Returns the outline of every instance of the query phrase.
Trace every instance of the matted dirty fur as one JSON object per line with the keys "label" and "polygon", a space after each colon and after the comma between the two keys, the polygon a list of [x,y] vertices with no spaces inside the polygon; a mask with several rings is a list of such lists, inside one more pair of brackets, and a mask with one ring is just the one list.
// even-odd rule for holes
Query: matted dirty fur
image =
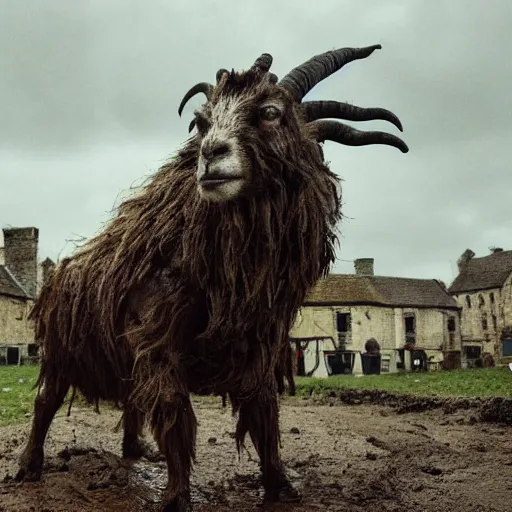
{"label": "matted dirty fur", "polygon": [[275,381],[272,377],[296,313],[311,286],[326,272],[334,259],[335,227],[341,216],[338,180],[323,162],[320,148],[314,140],[296,134],[303,144],[286,146],[286,153],[270,159],[255,145],[251,156],[266,185],[265,189],[233,202],[221,204],[208,203],[198,196],[195,169],[199,145],[195,138],[190,139],[176,156],[155,174],[140,193],[122,203],[116,216],[101,232],[58,265],[31,313],[36,325],[36,337],[42,346],[42,365],[38,384],[42,385],[48,377],[61,374],[91,402],[103,399],[125,404],[129,401],[144,413],[152,415],[162,390],[169,394],[189,392],[236,396],[233,406],[257,392],[262,382]]}

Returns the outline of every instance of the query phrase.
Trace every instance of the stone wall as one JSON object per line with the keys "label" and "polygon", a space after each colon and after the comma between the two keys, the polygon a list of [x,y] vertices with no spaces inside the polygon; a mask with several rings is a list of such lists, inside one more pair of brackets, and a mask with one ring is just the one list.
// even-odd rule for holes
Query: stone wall
{"label": "stone wall", "polygon": [[[460,322],[457,311],[434,309],[400,308],[367,306],[325,307],[306,306],[300,309],[290,335],[295,337],[331,336],[337,343],[338,339],[336,320],[337,313],[351,313],[351,328],[346,341],[346,350],[364,352],[364,345],[369,338],[373,337],[380,343],[382,356],[394,359],[396,355],[396,349],[403,348],[406,340],[404,318],[404,314],[413,314],[415,318],[416,346],[425,349],[428,357],[432,357],[432,361],[439,362],[443,360],[443,352],[447,350],[461,350]],[[453,318],[455,330],[451,335],[448,329],[448,317]],[[353,373],[360,373],[360,364],[357,364]],[[322,350],[333,349],[326,345]]]}
{"label": "stone wall", "polygon": [[15,228],[3,229],[4,243],[4,257],[5,265],[23,287],[26,292],[33,298],[36,296],[37,288],[37,254],[39,229],[32,227],[26,228]]}

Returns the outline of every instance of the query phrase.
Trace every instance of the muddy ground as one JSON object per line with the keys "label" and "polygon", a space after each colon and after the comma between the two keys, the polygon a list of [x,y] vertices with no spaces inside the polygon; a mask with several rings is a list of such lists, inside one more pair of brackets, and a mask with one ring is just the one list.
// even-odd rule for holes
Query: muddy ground
{"label": "muddy ground", "polygon": [[[381,392],[347,392],[342,395],[325,398],[288,399],[281,405],[283,457],[293,482],[302,490],[303,502],[299,505],[275,506],[267,510],[284,511],[426,511],[475,512],[512,510],[512,419],[510,403],[497,400],[489,402],[404,399]],[[125,467],[119,457],[121,434],[113,431],[121,413],[103,407],[99,416],[90,409],[73,409],[71,417],[67,418],[63,409],[52,426],[46,446],[47,461],[42,482],[17,485],[9,478],[16,472],[16,460],[27,436],[28,424],[0,429],[0,496],[0,511],[158,511],[159,496],[166,479],[165,463],[142,460],[131,467]],[[197,465],[192,480],[195,511],[260,511],[261,491],[258,481],[258,468],[252,444],[238,459],[233,438],[234,422],[228,409],[222,409],[219,401],[195,400],[199,425]],[[482,420],[503,422],[487,423]]]}

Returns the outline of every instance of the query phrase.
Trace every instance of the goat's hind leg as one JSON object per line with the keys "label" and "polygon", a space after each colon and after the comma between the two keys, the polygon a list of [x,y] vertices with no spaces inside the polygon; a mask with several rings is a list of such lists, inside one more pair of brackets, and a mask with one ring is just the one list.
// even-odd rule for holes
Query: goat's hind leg
{"label": "goat's hind leg", "polygon": [[279,452],[279,424],[277,395],[273,389],[263,388],[255,398],[239,403],[239,418],[236,430],[236,438],[239,448],[242,443],[247,432],[248,432],[260,459],[262,475],[262,481],[265,492],[265,502],[297,502],[301,500],[301,495],[293,486],[286,475],[282,464]]}
{"label": "goat's hind leg", "polygon": [[28,441],[19,461],[19,470],[15,477],[16,480],[35,481],[40,479],[44,461],[44,445],[49,428],[58,410],[63,403],[70,386],[69,382],[62,376],[55,377],[51,376],[45,376],[44,386],[38,390],[38,393],[35,399],[33,417],[30,435]]}

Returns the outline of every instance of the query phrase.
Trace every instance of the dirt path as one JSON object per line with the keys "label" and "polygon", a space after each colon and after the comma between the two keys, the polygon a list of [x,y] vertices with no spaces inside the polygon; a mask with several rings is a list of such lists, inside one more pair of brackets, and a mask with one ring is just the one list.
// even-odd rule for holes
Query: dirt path
{"label": "dirt path", "polygon": [[[476,422],[471,410],[450,412],[437,409],[421,413],[398,414],[390,408],[371,405],[312,405],[307,401],[296,400],[282,405],[282,429],[283,457],[293,481],[299,486],[303,494],[303,504],[273,507],[277,511],[431,511],[468,512],[512,510],[512,431],[510,427]],[[140,461],[131,468],[124,467],[119,459],[121,434],[112,432],[120,414],[104,408],[100,416],[88,409],[74,409],[69,419],[61,412],[53,425],[46,446],[47,462],[42,482],[17,485],[8,479],[16,471],[16,459],[26,438],[28,425],[0,429],[0,486],[0,511],[158,511],[159,494],[165,482],[165,463]],[[229,410],[223,410],[218,402],[194,402],[199,421],[198,458],[193,480],[193,498],[196,512],[234,510],[247,512],[260,510],[261,490],[257,481],[258,469],[252,444],[239,462],[232,437],[234,426]]]}

